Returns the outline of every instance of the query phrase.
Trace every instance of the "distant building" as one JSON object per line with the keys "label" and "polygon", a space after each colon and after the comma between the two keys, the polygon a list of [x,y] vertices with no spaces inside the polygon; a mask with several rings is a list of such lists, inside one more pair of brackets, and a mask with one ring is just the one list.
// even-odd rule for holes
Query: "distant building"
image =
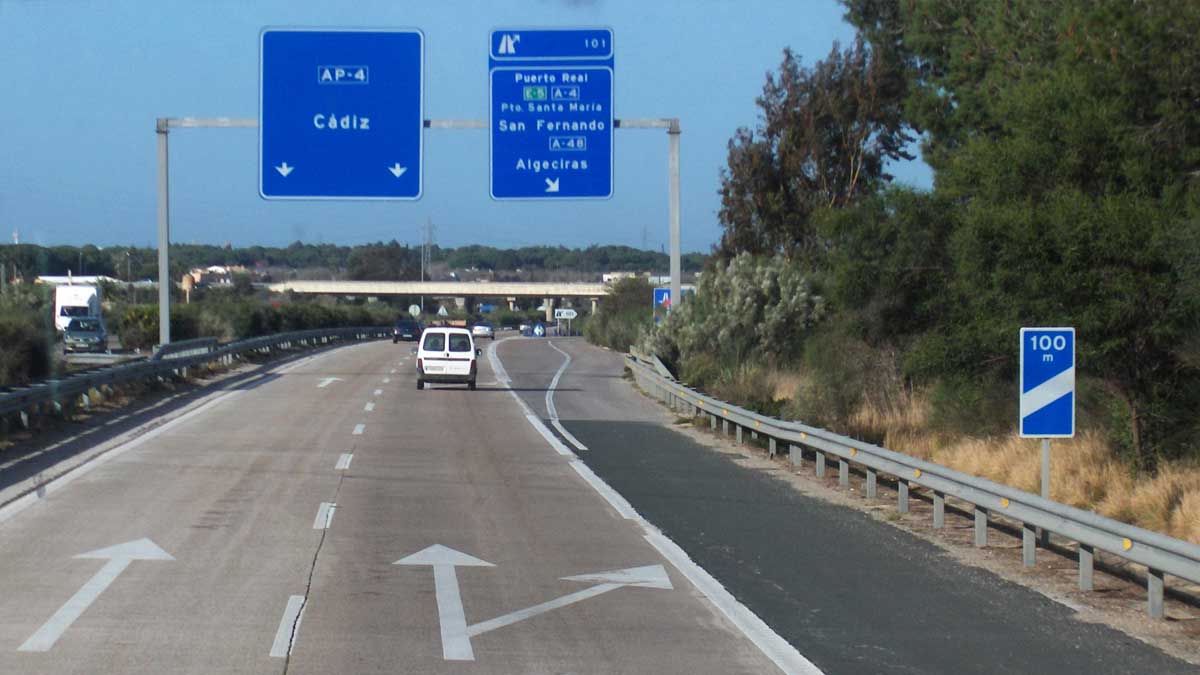
{"label": "distant building", "polygon": [[602,282],[605,284],[611,284],[623,279],[639,276],[639,274],[635,272],[610,272],[602,274]]}

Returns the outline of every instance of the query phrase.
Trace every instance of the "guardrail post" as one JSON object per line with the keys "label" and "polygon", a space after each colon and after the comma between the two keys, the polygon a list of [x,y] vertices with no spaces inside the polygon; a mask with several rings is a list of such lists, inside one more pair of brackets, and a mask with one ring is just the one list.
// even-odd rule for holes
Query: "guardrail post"
{"label": "guardrail post", "polygon": [[979,505],[974,505],[974,543],[976,547],[987,547],[987,510]]}
{"label": "guardrail post", "polygon": [[1035,566],[1036,560],[1036,529],[1031,525],[1027,523],[1022,523],[1022,546],[1023,564],[1026,568]]}
{"label": "guardrail post", "polygon": [[842,487],[849,487],[849,464],[844,458],[838,458],[839,468],[839,485]]}
{"label": "guardrail post", "polygon": [[789,444],[789,461],[792,466],[802,466],[803,458],[802,448],[793,444]]}
{"label": "guardrail post", "polygon": [[903,514],[909,513],[909,483],[905,480],[899,480],[897,484],[898,488],[898,513]]}
{"label": "guardrail post", "polygon": [[769,440],[769,449],[768,447],[770,457],[775,457],[777,453],[777,441],[774,437],[770,437]]}
{"label": "guardrail post", "polygon": [[1078,551],[1078,560],[1079,564],[1078,579],[1078,586],[1081,591],[1093,591],[1094,548],[1090,545],[1080,544]]}
{"label": "guardrail post", "polygon": [[738,445],[741,445],[743,441],[743,428],[740,424],[735,424],[736,432],[736,441]]}
{"label": "guardrail post", "polygon": [[1147,572],[1148,604],[1148,613],[1151,618],[1159,619],[1164,617],[1164,573],[1160,570],[1148,567]]}
{"label": "guardrail post", "polygon": [[730,431],[729,430],[729,421],[726,419],[721,419],[721,427],[723,435],[729,435]]}
{"label": "guardrail post", "polygon": [[815,455],[815,475],[818,477],[824,477],[826,472],[826,457],[824,453],[816,450]]}
{"label": "guardrail post", "polygon": [[877,475],[875,471],[869,468],[866,471],[866,480],[865,491],[867,498],[874,499],[877,495]]}
{"label": "guardrail post", "polygon": [[715,414],[708,414],[710,425],[710,431],[716,431],[717,427],[717,419]]}
{"label": "guardrail post", "polygon": [[933,527],[936,529],[941,529],[944,527],[945,499],[945,494],[939,491],[935,491],[933,501]]}

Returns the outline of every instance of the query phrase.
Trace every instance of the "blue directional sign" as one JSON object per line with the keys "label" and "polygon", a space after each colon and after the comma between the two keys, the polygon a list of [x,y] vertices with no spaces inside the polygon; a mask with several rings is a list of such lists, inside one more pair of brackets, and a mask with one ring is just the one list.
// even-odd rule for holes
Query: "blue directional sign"
{"label": "blue directional sign", "polygon": [[267,28],[260,35],[260,195],[266,199],[378,199],[411,200],[420,198],[422,189],[423,89],[423,34],[417,30],[350,30]]}
{"label": "blue directional sign", "polygon": [[613,53],[611,29],[513,29],[496,29],[490,33],[489,66],[491,197],[495,199],[605,199],[612,196],[613,176]]}
{"label": "blue directional sign", "polygon": [[671,303],[670,298],[670,288],[653,288],[653,303],[656,308],[658,307],[669,308]]}
{"label": "blue directional sign", "polygon": [[1052,438],[1075,436],[1075,328],[1021,328],[1020,370],[1020,436],[1025,437]]}

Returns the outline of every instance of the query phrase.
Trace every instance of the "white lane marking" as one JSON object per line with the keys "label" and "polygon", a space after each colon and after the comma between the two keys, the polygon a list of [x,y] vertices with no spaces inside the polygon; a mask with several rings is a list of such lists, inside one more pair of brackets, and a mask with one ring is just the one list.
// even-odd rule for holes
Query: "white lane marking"
{"label": "white lane marking", "polygon": [[363,435],[365,428],[365,424],[360,423],[355,426],[352,432],[352,435]]}
{"label": "white lane marking", "polygon": [[335,470],[348,470],[352,461],[353,454],[349,453],[342,453],[335,466]]}
{"label": "white lane marking", "polygon": [[364,411],[366,412],[370,412],[374,411],[375,407],[375,403],[373,402],[367,402],[364,407]]}
{"label": "white lane marking", "polygon": [[284,610],[270,653],[270,657],[283,658],[291,654],[295,638],[298,634],[305,604],[305,597],[301,595],[291,595]]}
{"label": "white lane marking", "polygon": [[[710,575],[673,542],[639,514],[618,494],[576,457],[570,463],[583,465],[575,471],[624,517],[635,522],[643,530],[645,539],[682,574],[723,614],[749,639],[784,672],[806,675],[821,675],[821,671],[749,609],[730,594]],[[527,419],[560,454],[566,449],[549,431],[511,388],[511,383],[496,353],[496,343],[517,338],[505,338],[490,345],[488,355],[493,368],[510,386],[509,391],[525,413]]]}
{"label": "white lane marking", "polygon": [[397,369],[391,369],[390,372],[390,374],[395,374],[397,373]]}
{"label": "white lane marking", "polygon": [[386,377],[381,381],[385,384],[387,384],[391,382],[391,378],[390,377]]}
{"label": "white lane marking", "polygon": [[494,567],[490,563],[441,545],[437,544],[397,561],[393,565],[432,566],[434,572],[435,590],[444,660],[474,661],[474,655],[467,629],[466,619],[456,572],[456,566],[471,566]]}
{"label": "white lane marking", "polygon": [[332,383],[336,381],[342,381],[342,378],[336,377],[327,377],[323,378],[317,386],[319,388],[326,388]]}
{"label": "white lane marking", "polygon": [[17,651],[32,652],[45,652],[50,650],[61,636],[117,578],[135,560],[174,561],[173,557],[148,539],[144,538],[73,556],[78,559],[104,559],[108,562],[90,579],[43,625],[19,647]]}
{"label": "white lane marking", "polygon": [[331,525],[336,508],[336,504],[328,502],[322,502],[319,507],[318,511],[313,523],[313,529],[328,529]]}
{"label": "white lane marking", "polygon": [[372,393],[376,396],[382,395],[383,391],[382,389],[377,389]]}
{"label": "white lane marking", "polygon": [[575,455],[552,434],[536,415],[529,413],[525,416],[529,422],[560,455],[574,457]]}
{"label": "white lane marking", "polygon": [[552,342],[547,341],[550,347],[562,354],[565,358],[552,380],[545,394],[546,407],[552,425],[578,450],[585,451],[588,449],[560,423],[558,413],[554,401],[554,394],[560,380],[573,359],[568,353],[560,349]]}

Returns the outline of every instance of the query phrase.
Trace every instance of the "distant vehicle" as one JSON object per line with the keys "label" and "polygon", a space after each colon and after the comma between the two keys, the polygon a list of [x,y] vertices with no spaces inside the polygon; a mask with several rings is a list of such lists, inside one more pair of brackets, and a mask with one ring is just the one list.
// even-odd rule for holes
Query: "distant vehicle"
{"label": "distant vehicle", "polygon": [[393,329],[393,344],[403,341],[415,341],[419,339],[423,327],[420,322],[410,319],[400,319],[396,323]]}
{"label": "distant vehicle", "polygon": [[466,383],[469,390],[475,390],[477,375],[477,358],[482,352],[476,347],[470,331],[464,328],[452,327],[431,327],[423,331],[417,353],[417,389],[422,390],[426,382],[449,383]]}
{"label": "distant vehicle", "polygon": [[83,351],[92,352],[108,352],[108,336],[103,321],[100,317],[83,317],[81,318],[72,318],[67,325],[64,334],[64,351],[69,352]]}
{"label": "distant vehicle", "polygon": [[73,318],[101,318],[101,292],[99,286],[89,285],[69,285],[59,285],[55,289],[55,326],[59,332],[64,332]]}
{"label": "distant vehicle", "polygon": [[495,330],[493,325],[488,322],[477,322],[472,328],[472,333],[473,337],[478,338],[486,337],[495,340]]}
{"label": "distant vehicle", "polygon": [[532,329],[532,324],[528,322],[523,322],[518,325],[518,330],[523,336]]}

